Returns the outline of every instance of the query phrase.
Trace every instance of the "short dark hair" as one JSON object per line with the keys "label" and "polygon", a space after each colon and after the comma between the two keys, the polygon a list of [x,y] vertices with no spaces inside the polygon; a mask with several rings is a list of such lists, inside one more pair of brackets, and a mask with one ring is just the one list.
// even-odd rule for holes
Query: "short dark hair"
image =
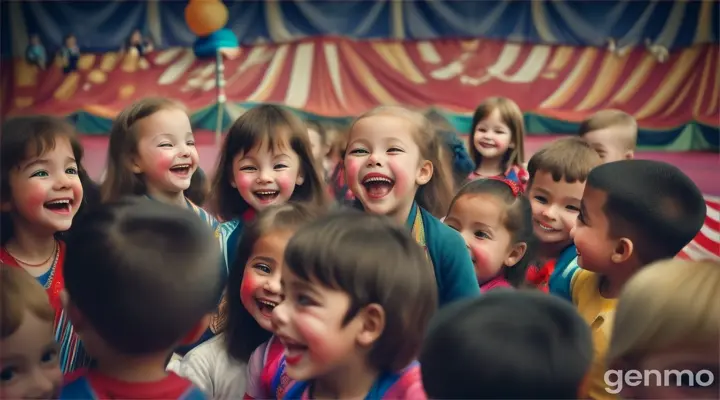
{"label": "short dark hair", "polygon": [[613,237],[626,237],[632,240],[639,259],[644,265],[661,259],[673,257],[696,236],[703,225],[706,214],[706,205],[700,189],[679,168],[664,162],[649,160],[624,160],[604,164],[595,168],[589,175],[587,185],[606,193],[607,198],[604,208],[605,214],[609,221],[610,233]]}
{"label": "short dark hair", "polygon": [[405,228],[385,216],[373,215],[351,210],[343,210],[320,219],[300,229],[289,242],[285,252],[285,262],[290,271],[300,279],[306,281],[315,280],[324,286],[347,293],[350,299],[350,305],[343,323],[347,323],[364,307],[371,304],[379,304],[385,312],[385,328],[369,352],[369,364],[381,371],[396,371],[405,367],[417,356],[426,327],[437,306],[437,287],[432,266],[425,253]]}
{"label": "short dark hair", "polygon": [[203,207],[210,190],[210,183],[202,169],[198,167],[191,177],[190,187],[184,191],[184,195],[193,203],[199,207]]}
{"label": "short dark hair", "polygon": [[441,309],[431,323],[420,357],[423,384],[429,398],[440,399],[576,399],[593,357],[592,341],[589,327],[570,303],[546,294],[533,291],[498,289],[477,298],[460,301]]}
{"label": "short dark hair", "polygon": [[528,186],[532,186],[536,173],[541,170],[551,174],[555,182],[560,182],[561,179],[568,183],[581,182],[585,182],[591,170],[602,163],[602,161],[597,152],[585,141],[579,137],[566,137],[554,141],[546,145],[535,153],[530,159],[528,163],[529,182]]}
{"label": "short dark hair", "polygon": [[206,224],[191,211],[144,198],[126,198],[99,206],[91,212],[68,242],[64,269],[65,285],[71,301],[81,312],[107,344],[117,351],[130,355],[143,355],[172,349],[186,336],[203,317],[215,309],[222,289],[220,265],[220,253],[217,240]]}
{"label": "short dark hair", "polygon": [[272,333],[261,327],[242,303],[240,290],[242,285],[246,266],[253,254],[253,249],[258,241],[264,236],[272,232],[287,230],[296,230],[303,225],[312,221],[320,214],[320,209],[306,203],[290,202],[284,204],[270,206],[258,213],[256,219],[245,228],[237,246],[237,257],[231,267],[227,285],[226,302],[221,308],[220,323],[225,334],[225,338],[228,354],[235,359],[247,363],[255,349],[270,338]]}

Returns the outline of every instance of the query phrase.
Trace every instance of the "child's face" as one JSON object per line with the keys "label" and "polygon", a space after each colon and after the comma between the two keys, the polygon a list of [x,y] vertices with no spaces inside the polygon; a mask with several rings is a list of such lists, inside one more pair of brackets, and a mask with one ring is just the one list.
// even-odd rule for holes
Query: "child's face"
{"label": "child's face", "polygon": [[414,199],[418,187],[428,182],[432,176],[432,162],[423,159],[413,134],[412,124],[403,118],[390,115],[376,115],[359,120],[354,126],[351,132],[344,162],[346,170],[346,179],[353,194],[360,200],[366,211],[375,214],[396,216],[394,215],[407,212]]}
{"label": "child's face", "polygon": [[[625,398],[646,399],[705,399],[718,398],[718,376],[720,376],[720,348],[717,342],[704,345],[680,345],[670,347],[666,350],[652,353],[644,356],[640,361],[637,369],[641,371],[660,371],[661,378],[658,386],[656,375],[651,375],[647,382],[635,387],[624,385],[624,389],[621,393]],[[679,374],[671,372],[683,372]],[[665,375],[669,378],[665,381]]]}
{"label": "child's face", "polygon": [[70,36],[66,39],[65,44],[68,47],[75,47],[77,43],[76,40],[76,38],[74,36]]}
{"label": "child's face", "polygon": [[486,159],[496,159],[502,157],[510,148],[514,147],[512,140],[512,132],[502,119],[499,110],[495,109],[484,119],[479,122],[476,126],[473,135],[473,145],[478,152]]}
{"label": "child's face", "polygon": [[2,351],[0,355],[0,367],[2,371],[0,377],[0,398],[8,399],[41,398],[49,399],[58,397],[63,378],[59,363],[57,345],[54,338],[52,321],[46,321],[39,318],[27,309],[18,330],[2,341]]}
{"label": "child's face", "polygon": [[515,264],[521,259],[526,247],[523,243],[513,245],[511,234],[505,226],[503,219],[506,206],[494,196],[489,194],[468,194],[460,197],[455,202],[444,222],[462,235],[470,253],[478,280],[485,281],[493,278],[499,274],[503,266],[511,266]]}
{"label": "child's face", "polygon": [[609,222],[603,209],[608,196],[602,191],[587,185],[584,192],[576,224],[571,233],[577,249],[579,266],[587,270],[602,273],[606,272],[611,265],[611,259],[615,249],[615,241],[611,239],[609,232]]}
{"label": "child's face", "polygon": [[306,380],[326,376],[344,367],[356,357],[360,343],[359,336],[363,330],[363,320],[360,313],[343,326],[343,320],[350,306],[350,298],[346,293],[325,287],[312,280],[310,282],[301,280],[285,266],[283,270],[284,301],[277,306],[273,313],[273,327],[276,335],[285,346],[286,368],[289,377],[295,380]]}
{"label": "child's face", "polygon": [[199,159],[189,118],[183,110],[175,108],[161,110],[147,117],[140,120],[136,123],[139,136],[136,155],[133,161],[133,172],[137,174],[143,174],[149,193],[165,193],[169,195],[174,195],[189,188],[192,176],[198,166]]}
{"label": "child's face", "polygon": [[538,170],[535,174],[528,195],[531,201],[534,233],[542,243],[553,243],[570,242],[570,230],[574,225],[579,211],[585,183],[577,181],[573,183],[569,183],[562,179],[558,182],[554,181],[551,173],[543,170]]}
{"label": "child's face", "polygon": [[626,149],[622,143],[624,132],[619,132],[617,128],[610,127],[610,128],[603,129],[587,132],[583,137],[596,151],[604,163],[629,159],[633,157],[633,152]]}
{"label": "child's face", "polygon": [[240,290],[241,301],[243,305],[263,329],[272,330],[271,318],[273,309],[282,301],[282,290],[280,280],[285,248],[293,232],[287,231],[278,231],[268,233],[257,240],[253,247],[251,256],[246,263]]}
{"label": "child's face", "polygon": [[287,143],[272,150],[266,143],[260,143],[246,153],[241,153],[235,156],[232,161],[233,180],[230,184],[236,189],[247,204],[255,210],[259,211],[271,205],[286,203],[291,197],[297,185],[301,185],[304,181],[300,158],[290,147]]}
{"label": "child's face", "polygon": [[78,173],[78,168],[69,139],[58,137],[54,147],[38,157],[30,157],[11,171],[9,177],[12,203],[3,206],[10,209],[16,217],[17,222],[22,222],[31,226],[36,230],[51,234],[69,229],[73,218],[82,203],[83,195],[83,189]]}

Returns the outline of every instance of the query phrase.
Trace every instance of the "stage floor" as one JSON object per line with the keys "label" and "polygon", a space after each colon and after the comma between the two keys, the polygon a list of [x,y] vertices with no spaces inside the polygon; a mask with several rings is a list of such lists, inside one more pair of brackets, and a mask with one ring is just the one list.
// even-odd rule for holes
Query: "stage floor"
{"label": "stage floor", "polygon": [[[664,161],[675,165],[682,169],[699,187],[706,194],[720,196],[720,154],[708,152],[637,152],[638,158]],[[103,171],[107,156],[108,136],[83,136],[81,139],[85,149],[85,155],[84,164],[93,178],[98,179]],[[213,133],[196,133],[196,141],[200,158],[200,165],[208,174],[214,171],[217,158],[218,148],[214,143],[215,139]],[[539,148],[557,136],[545,135],[547,136],[528,136],[525,143],[526,151],[528,158]]]}

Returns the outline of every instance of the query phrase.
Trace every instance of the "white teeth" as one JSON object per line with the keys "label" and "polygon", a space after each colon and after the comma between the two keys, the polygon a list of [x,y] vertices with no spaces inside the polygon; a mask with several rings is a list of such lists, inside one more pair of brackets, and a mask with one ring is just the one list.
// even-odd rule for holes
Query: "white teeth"
{"label": "white teeth", "polygon": [[46,204],[50,205],[59,204],[57,205],[64,204],[70,204],[70,200],[64,199],[66,200],[56,200],[48,202]]}
{"label": "white teeth", "polygon": [[386,178],[377,177],[373,177],[371,178],[365,179],[363,183],[376,182],[384,182],[390,184],[392,184],[392,182],[390,179]]}
{"label": "white teeth", "polygon": [[547,231],[554,231],[555,229],[550,227],[546,227],[545,225],[541,223],[536,221],[537,224],[542,230]]}
{"label": "white teeth", "polygon": [[188,164],[180,164],[182,165],[177,165],[170,168],[172,169],[181,169],[190,168],[190,165]]}
{"label": "white teeth", "polygon": [[260,303],[272,308],[276,307],[278,303],[262,300],[256,300]]}
{"label": "white teeth", "polygon": [[277,191],[256,191],[255,193],[258,195],[274,195],[278,193]]}

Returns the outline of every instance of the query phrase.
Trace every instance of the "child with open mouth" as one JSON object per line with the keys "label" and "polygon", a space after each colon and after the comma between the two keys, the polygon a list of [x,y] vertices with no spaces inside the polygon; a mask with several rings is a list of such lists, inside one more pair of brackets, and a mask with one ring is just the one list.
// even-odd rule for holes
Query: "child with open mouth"
{"label": "child with open mouth", "polygon": [[461,298],[479,295],[479,289],[471,259],[461,236],[438,219],[446,214],[452,195],[452,175],[439,161],[441,143],[432,126],[423,115],[402,107],[378,107],[360,116],[351,126],[344,162],[348,184],[358,202],[358,207],[371,214],[386,215],[410,231],[418,244],[425,248],[426,252],[433,264],[438,284],[440,306]]}
{"label": "child with open mouth", "polygon": [[255,220],[245,230],[238,246],[238,257],[231,269],[226,296],[226,303],[221,307],[220,334],[192,350],[177,364],[171,364],[170,368],[180,375],[192,380],[214,398],[250,398],[259,399],[274,398],[270,393],[269,373],[263,373],[264,367],[267,371],[282,354],[282,345],[273,334],[271,322],[272,312],[283,299],[283,291],[280,284],[281,270],[285,248],[289,239],[300,226],[313,220],[317,215],[315,208],[299,203],[288,203],[269,207],[260,212]]}

